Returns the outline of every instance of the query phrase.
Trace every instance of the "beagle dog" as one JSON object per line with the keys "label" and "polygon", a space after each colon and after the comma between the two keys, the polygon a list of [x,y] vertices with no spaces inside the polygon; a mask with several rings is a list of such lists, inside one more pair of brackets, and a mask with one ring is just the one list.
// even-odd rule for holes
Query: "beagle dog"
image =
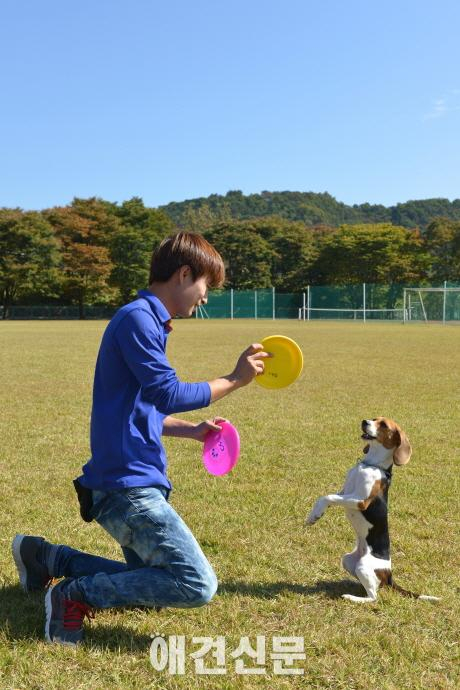
{"label": "beagle dog", "polygon": [[393,464],[401,466],[409,462],[412,451],[410,443],[405,433],[394,420],[384,417],[380,417],[370,420],[363,420],[361,424],[362,438],[367,442],[364,448],[364,457],[349,471],[342,491],[338,494],[327,495],[318,499],[306,520],[305,525],[313,525],[324,513],[329,506],[336,505],[344,507],[347,517],[355,531],[357,539],[356,548],[350,553],[345,555],[342,560],[342,567],[361,582],[367,593],[367,597],[359,597],[344,593],[343,598],[356,602],[375,602],[380,585],[387,585],[405,595],[429,601],[438,601],[437,597],[416,594],[405,590],[395,584],[392,580],[388,523],[388,492],[391,481]]}

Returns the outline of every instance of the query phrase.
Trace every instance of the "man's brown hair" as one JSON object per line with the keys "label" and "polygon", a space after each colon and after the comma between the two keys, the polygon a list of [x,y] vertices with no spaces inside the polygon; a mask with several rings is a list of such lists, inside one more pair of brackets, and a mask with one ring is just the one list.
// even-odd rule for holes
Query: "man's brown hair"
{"label": "man's brown hair", "polygon": [[189,232],[180,232],[165,239],[153,252],[150,270],[149,285],[153,282],[166,282],[181,266],[189,266],[194,280],[206,275],[210,288],[222,287],[225,279],[225,270],[222,258],[215,248],[200,234]]}

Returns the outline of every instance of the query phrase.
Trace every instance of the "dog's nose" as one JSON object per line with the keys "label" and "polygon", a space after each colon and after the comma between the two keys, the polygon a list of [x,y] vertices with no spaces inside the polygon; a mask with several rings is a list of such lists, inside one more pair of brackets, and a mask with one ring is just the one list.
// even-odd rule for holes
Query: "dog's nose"
{"label": "dog's nose", "polygon": [[361,426],[363,430],[364,430],[367,425],[367,420],[363,419],[365,420],[362,420]]}

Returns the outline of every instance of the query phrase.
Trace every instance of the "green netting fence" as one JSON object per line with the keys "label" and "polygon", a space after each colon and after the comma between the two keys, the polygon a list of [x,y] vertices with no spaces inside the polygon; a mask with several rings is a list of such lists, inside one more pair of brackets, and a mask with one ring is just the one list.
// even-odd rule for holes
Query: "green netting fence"
{"label": "green netting fence", "polygon": [[298,318],[299,308],[302,304],[302,293],[278,293],[271,289],[261,289],[257,290],[239,290],[215,291],[210,293],[206,307],[200,308],[197,313],[197,317],[240,319],[240,318],[257,319],[283,319]]}
{"label": "green netting fence", "polygon": [[210,293],[207,306],[197,311],[197,317],[208,318],[228,318],[232,319],[245,318],[268,319],[293,318],[308,320],[329,319],[406,321],[411,320],[440,320],[449,321],[460,320],[460,286],[447,282],[443,287],[435,287],[434,292],[424,292],[425,288],[411,288],[398,284],[355,284],[344,286],[308,286],[304,291],[297,293],[279,293],[274,290],[218,291]]}
{"label": "green netting fence", "polygon": [[[414,287],[397,284],[354,284],[343,286],[309,286],[295,293],[283,293],[270,289],[246,290],[222,290],[210,292],[207,305],[197,309],[196,318],[249,319],[300,319],[304,320],[333,319],[345,319],[358,321],[379,320],[407,321],[412,320],[439,321],[460,321],[460,284],[446,282],[443,286],[423,287]],[[10,308],[9,319],[78,319],[80,315],[78,306],[48,305],[18,305]],[[108,319],[116,312],[117,306],[101,305],[85,305],[84,313],[86,319]]]}

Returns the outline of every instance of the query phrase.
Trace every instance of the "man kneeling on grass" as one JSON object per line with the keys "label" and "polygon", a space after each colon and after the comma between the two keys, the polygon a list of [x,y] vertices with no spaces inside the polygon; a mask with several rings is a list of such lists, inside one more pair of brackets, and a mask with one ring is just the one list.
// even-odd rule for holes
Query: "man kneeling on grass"
{"label": "man kneeling on grass", "polygon": [[184,608],[202,606],[210,601],[218,588],[215,573],[188,527],[167,501],[172,487],[167,477],[167,462],[161,435],[189,438],[202,442],[210,429],[219,429],[220,418],[195,424],[169,415],[202,408],[249,383],[264,370],[262,345],[252,344],[240,356],[232,373],[209,382],[187,383],[179,381],[165,354],[166,344],[173,316],[191,317],[197,307],[207,303],[208,288],[221,286],[225,278],[222,257],[202,236],[191,233],[179,233],[163,241],[153,254],[148,289],[140,291],[137,299],[121,308],[111,320],[103,336],[96,364],[91,422],[91,456],[76,484],[85,520],[95,519],[121,546],[126,562],[111,560],[78,551],[68,546],[51,544],[40,537],[16,534],[12,549],[21,584],[26,591],[44,589],[52,578],[64,578],[47,590],[45,637],[50,642],[73,645],[83,639],[83,618],[93,616],[93,608],[136,606]]}

